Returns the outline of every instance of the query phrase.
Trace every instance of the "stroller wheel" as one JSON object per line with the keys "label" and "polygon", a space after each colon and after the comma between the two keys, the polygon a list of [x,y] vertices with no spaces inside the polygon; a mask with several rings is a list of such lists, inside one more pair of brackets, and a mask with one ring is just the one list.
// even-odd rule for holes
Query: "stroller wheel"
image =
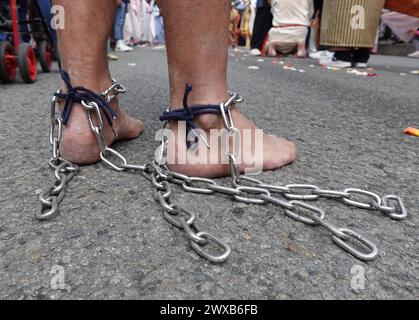
{"label": "stroller wheel", "polygon": [[37,75],[37,71],[36,58],[35,52],[31,45],[27,43],[21,43],[19,47],[18,54],[18,61],[19,71],[22,78],[25,83],[33,83],[36,79]]}
{"label": "stroller wheel", "polygon": [[17,60],[12,46],[8,41],[0,42],[0,82],[6,83],[10,83],[14,81],[16,77],[17,71]]}
{"label": "stroller wheel", "polygon": [[51,72],[52,64],[52,57],[51,48],[47,41],[41,41],[39,45],[39,60],[43,73],[47,73]]}

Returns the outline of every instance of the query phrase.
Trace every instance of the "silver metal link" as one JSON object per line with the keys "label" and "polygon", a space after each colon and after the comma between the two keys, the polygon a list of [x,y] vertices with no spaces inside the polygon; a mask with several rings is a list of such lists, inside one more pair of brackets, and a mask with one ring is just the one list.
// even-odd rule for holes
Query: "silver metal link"
{"label": "silver metal link", "polygon": [[161,192],[163,191],[156,191],[154,195],[154,199],[159,202],[163,209],[169,213],[174,211],[175,210],[173,206],[173,204],[171,204],[171,200],[169,198],[165,198],[163,193]]}
{"label": "silver metal link", "polygon": [[235,157],[233,154],[230,154],[228,160],[229,160],[230,172],[232,177],[232,181],[235,182],[239,182],[241,177],[240,170]]}
{"label": "silver metal link", "polygon": [[[113,169],[120,172],[127,170],[125,169],[128,164],[126,158],[121,155],[120,153],[115,150],[111,148],[107,147],[105,151],[101,151],[100,153],[100,157],[102,161],[103,161],[109,166]],[[120,159],[121,163],[118,165],[115,164],[107,158],[108,153],[109,154],[115,156]]]}
{"label": "silver metal link", "polygon": [[208,186],[216,186],[217,184],[214,180],[203,178],[193,177],[189,177],[189,181],[185,181],[182,185],[182,187],[185,191],[190,192],[204,194],[213,194],[215,191],[207,187],[203,188],[204,187],[198,187],[194,186],[194,184],[199,183],[204,183]]}
{"label": "silver metal link", "polygon": [[318,221],[305,217],[298,213],[292,210],[295,210],[301,208],[306,209],[315,214],[322,220],[324,219],[325,215],[324,211],[319,208],[313,206],[303,202],[294,200],[289,203],[294,206],[295,209],[287,209],[285,210],[285,214],[289,217],[297,221],[310,225],[319,225]]}
{"label": "silver metal link", "polygon": [[167,172],[168,180],[173,183],[182,185],[183,184],[186,182],[189,183],[191,183],[190,177],[182,174],[170,171],[165,171]]}
{"label": "silver metal link", "polygon": [[126,170],[132,170],[139,171],[143,171],[143,172],[147,170],[147,166],[145,165],[139,165],[125,164],[121,164],[120,167]]}
{"label": "silver metal link", "polygon": [[110,88],[101,93],[102,98],[104,98],[106,102],[110,103],[113,100],[120,94],[126,93],[126,91],[125,87],[114,79],[112,79],[112,84]]}
{"label": "silver metal link", "polygon": [[[370,261],[375,259],[378,253],[377,247],[370,241],[358,233],[350,229],[346,228],[341,228],[338,230],[348,236],[343,239],[335,235],[332,236],[332,239],[337,245],[357,258],[364,261]],[[367,252],[363,252],[356,248],[352,245],[347,242],[350,239],[347,237],[357,240],[361,245],[365,246],[368,250]]]}
{"label": "silver metal link", "polygon": [[[187,225],[191,226],[192,224],[193,226],[196,217],[194,213],[186,209],[179,206],[173,205],[173,209],[171,212],[166,210],[164,212],[164,218],[171,224],[175,227],[179,228],[180,229],[184,228],[183,223],[181,219],[183,219]],[[187,217],[187,219],[185,219],[185,214]]]}
{"label": "silver metal link", "polygon": [[339,238],[344,239],[348,238],[348,236],[342,232],[341,233],[340,229],[331,223],[322,218],[316,214],[313,214],[311,217],[312,220],[316,222],[320,226]]}
{"label": "silver metal link", "polygon": [[[228,137],[222,144],[222,148],[224,155],[229,162],[230,172],[234,183],[240,181],[241,174],[239,166],[237,162],[237,157],[239,156],[240,146],[240,131],[234,127],[234,123],[231,112],[231,108],[237,103],[243,102],[243,97],[238,94],[233,92],[229,92],[229,100],[220,104],[220,109],[224,124],[228,132]],[[233,138],[233,150],[232,153],[229,149],[230,142],[230,138]],[[227,153],[226,149],[229,150]]]}
{"label": "silver metal link", "polygon": [[235,195],[241,195],[242,193],[241,191],[235,188],[233,188],[217,185],[208,185],[208,189],[212,190],[215,192],[222,194],[234,196]]}
{"label": "silver metal link", "polygon": [[197,254],[211,262],[216,263],[221,263],[227,260],[231,253],[231,247],[217,238],[210,234],[205,232],[200,232],[197,234],[195,234],[199,237],[208,240],[208,243],[212,243],[218,246],[222,249],[222,253],[219,255],[212,254],[206,251],[205,251],[204,247],[200,246],[197,242],[191,241],[191,245],[193,249]]}
{"label": "silver metal link", "polygon": [[[241,186],[236,188],[241,194],[245,194],[262,195],[269,197],[271,193],[267,190],[262,188],[251,187]],[[233,195],[234,199],[241,202],[249,204],[265,204],[265,200],[261,197],[257,198],[249,198],[242,195]]]}
{"label": "silver metal link", "polygon": [[151,166],[154,170],[155,174],[160,178],[164,179],[165,180],[169,179],[168,178],[167,174],[163,173],[163,171],[158,164],[154,161],[152,163],[151,161]]}
{"label": "silver metal link", "polygon": [[208,243],[208,240],[202,237],[198,236],[198,232],[199,234],[200,232],[195,225],[187,223],[184,218],[180,218],[181,221],[183,229],[190,240],[194,242],[199,244],[204,245]]}
{"label": "silver metal link", "polygon": [[[313,201],[318,199],[320,195],[312,194],[313,191],[316,191],[320,189],[317,186],[305,184],[290,184],[285,187],[285,188],[289,190],[291,190],[290,191],[284,194],[284,197],[290,200],[308,200]],[[309,190],[311,194],[302,194],[292,193],[295,192],[301,190]]]}
{"label": "silver metal link", "polygon": [[272,196],[267,196],[262,194],[260,197],[266,202],[279,206],[285,209],[292,210],[296,207],[290,202],[282,200]]}
{"label": "silver metal link", "polygon": [[403,202],[400,197],[393,195],[388,195],[384,197],[383,198],[382,202],[385,207],[389,207],[391,201],[397,202],[396,203],[396,207],[393,207],[393,211],[389,213],[385,212],[390,217],[395,220],[401,220],[406,219],[408,214],[405,206]]}
{"label": "silver metal link", "polygon": [[52,158],[49,162],[55,166],[54,174],[56,179],[55,184],[47,188],[40,193],[39,198],[41,205],[40,209],[35,215],[38,220],[43,221],[51,219],[57,216],[59,212],[59,208],[58,207],[63,200],[65,195],[65,190],[68,183],[72,180],[79,170],[79,167],[65,160]]}
{"label": "silver metal link", "polygon": [[259,180],[252,177],[246,176],[242,176],[240,180],[240,183],[236,182],[233,181],[233,185],[236,186],[254,186],[260,188],[266,189],[272,193],[284,194],[285,193],[290,193],[291,191],[290,189],[284,186],[280,186],[276,185],[266,184]]}
{"label": "silver metal link", "polygon": [[159,177],[158,177],[156,173],[154,171],[153,174],[151,176],[151,181],[153,185],[156,189],[157,190],[166,190],[164,185],[161,181],[163,180]]}
{"label": "silver metal link", "polygon": [[[347,188],[344,192],[350,194],[350,197],[345,197],[342,199],[345,204],[363,209],[370,209],[370,210],[374,209],[376,205],[381,205],[381,198],[376,194],[372,192],[360,189],[351,188]],[[367,203],[351,199],[351,196],[356,194],[370,197],[372,201],[371,201]]]}
{"label": "silver metal link", "polygon": [[350,194],[346,192],[345,192],[330,190],[329,190],[316,189],[311,191],[313,195],[314,194],[324,198],[341,199],[350,197]]}

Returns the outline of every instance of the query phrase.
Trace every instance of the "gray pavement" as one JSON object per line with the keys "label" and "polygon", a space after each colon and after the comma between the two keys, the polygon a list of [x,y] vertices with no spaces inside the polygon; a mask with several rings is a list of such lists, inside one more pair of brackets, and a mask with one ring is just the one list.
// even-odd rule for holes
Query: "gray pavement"
{"label": "gray pavement", "polygon": [[[419,232],[418,228],[419,156],[419,138],[402,135],[406,126],[419,126],[419,75],[408,74],[409,70],[419,70],[419,60],[375,56],[372,61],[377,77],[365,77],[340,71],[325,70],[308,60],[285,59],[306,72],[284,70],[280,60],[259,59],[230,51],[229,75],[231,88],[243,94],[247,100],[241,109],[268,132],[287,137],[297,143],[300,157],[294,164],[276,172],[263,173],[261,179],[271,183],[310,183],[341,190],[347,187],[365,188],[383,195],[395,193],[404,199],[410,214],[406,221],[394,221],[377,212],[354,209],[332,201],[319,201],[331,222],[357,230],[378,245],[379,259],[368,263],[360,262],[335,245],[327,232],[294,221],[284,216],[282,210],[269,206],[242,205],[225,197],[187,194],[175,188],[177,202],[197,212],[199,225],[229,243],[233,249],[230,259],[222,265],[213,265],[198,257],[191,249],[183,233],[163,221],[161,209],[153,200],[149,182],[139,175],[113,172],[101,164],[85,167],[69,187],[58,218],[41,224],[33,216],[38,207],[37,193],[54,180],[46,162],[51,155],[48,140],[49,99],[58,82],[58,73],[41,74],[35,85],[0,85],[1,192],[0,203],[0,298],[15,299],[211,299],[390,299],[419,298]],[[152,157],[155,148],[154,133],[159,127],[158,117],[168,102],[168,85],[164,51],[148,48],[120,55],[120,60],[111,63],[113,75],[127,85],[128,92],[122,99],[124,107],[134,116],[144,120],[146,131],[140,139],[114,146],[133,162],[144,163]],[[358,265],[365,269],[365,288],[352,289],[351,269]],[[65,286],[60,289],[50,285],[61,265],[65,276]]]}

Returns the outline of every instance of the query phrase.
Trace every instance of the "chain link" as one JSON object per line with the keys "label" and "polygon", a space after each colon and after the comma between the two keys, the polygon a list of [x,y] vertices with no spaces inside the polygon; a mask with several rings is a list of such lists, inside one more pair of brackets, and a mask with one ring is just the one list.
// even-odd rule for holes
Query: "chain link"
{"label": "chain link", "polygon": [[56,180],[54,184],[50,186],[45,189],[40,193],[39,200],[41,203],[41,208],[36,214],[37,219],[43,221],[51,219],[58,215],[59,207],[60,203],[63,201],[65,194],[65,190],[68,184],[75,176],[79,172],[79,167],[61,158],[56,158],[58,159],[51,158],[49,162],[54,171],[55,178]]}
{"label": "chain link", "polygon": [[126,89],[124,86],[114,79],[112,79],[112,84],[110,88],[101,93],[101,97],[107,102],[109,103],[113,100],[120,94],[122,93],[122,94],[126,93]]}
{"label": "chain link", "polygon": [[[378,252],[377,247],[370,241],[355,231],[347,228],[340,228],[325,220],[326,215],[324,210],[303,201],[314,201],[320,198],[340,201],[347,205],[363,209],[376,210],[395,220],[401,220],[407,218],[407,211],[401,199],[394,195],[387,195],[382,198],[373,192],[361,189],[349,188],[342,191],[322,189],[315,185],[303,184],[289,184],[284,186],[269,184],[248,176],[241,176],[237,160],[239,152],[236,142],[240,133],[234,126],[231,109],[234,104],[244,101],[242,97],[235,93],[229,92],[229,100],[220,105],[221,114],[228,133],[227,144],[234,138],[233,150],[224,152],[229,162],[232,180],[232,187],[219,185],[215,180],[197,177],[192,177],[172,171],[165,165],[161,164],[168,141],[163,139],[156,153],[156,160],[142,165],[129,164],[126,158],[107,145],[103,131],[104,125],[101,113],[97,104],[93,102],[81,102],[87,113],[90,127],[97,139],[101,150],[100,157],[108,166],[117,171],[138,170],[154,187],[153,197],[162,206],[164,219],[175,227],[182,230],[190,241],[192,249],[200,256],[214,263],[220,263],[227,260],[231,253],[231,249],[229,245],[207,232],[201,231],[196,225],[196,214],[174,203],[172,184],[179,185],[184,191],[199,194],[220,194],[228,196],[239,202],[258,205],[273,205],[284,209],[284,214],[294,220],[311,226],[320,227],[331,233],[333,242],[360,260],[367,261],[375,259]],[[48,162],[54,170],[56,182],[40,194],[41,209],[35,216],[40,220],[50,219],[58,215],[58,208],[64,197],[65,188],[78,172],[79,167],[60,157],[59,146],[62,135],[62,123],[55,110],[59,99],[53,97],[51,104],[51,117],[50,140],[53,156]],[[102,93],[102,97],[109,102],[119,94],[125,92],[125,88],[113,79],[111,88]],[[218,247],[217,253],[211,253],[207,247]],[[361,201],[361,196],[369,200]],[[351,243],[358,242],[357,246]]]}

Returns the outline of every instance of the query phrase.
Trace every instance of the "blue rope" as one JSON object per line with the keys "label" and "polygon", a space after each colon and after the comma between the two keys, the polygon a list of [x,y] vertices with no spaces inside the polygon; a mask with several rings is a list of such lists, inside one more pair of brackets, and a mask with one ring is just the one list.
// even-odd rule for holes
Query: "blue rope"
{"label": "blue rope", "polygon": [[[212,105],[188,106],[188,99],[189,95],[192,90],[192,85],[186,84],[185,91],[183,99],[183,109],[177,109],[172,111],[168,111],[164,112],[160,119],[162,121],[186,121],[186,129],[187,137],[191,130],[197,129],[198,127],[194,122],[194,118],[206,114],[210,114],[221,115],[220,105]],[[191,144],[187,141],[188,148]]]}
{"label": "blue rope", "polygon": [[86,103],[95,102],[102,111],[104,111],[104,114],[111,128],[113,121],[117,116],[110,106],[101,96],[90,90],[80,86],[73,87],[68,73],[65,71],[61,71],[61,76],[67,87],[67,93],[55,93],[55,96],[61,99],[65,99],[65,105],[63,111],[61,115],[61,120],[64,125],[67,125],[68,121],[69,121],[74,103],[80,103],[83,101]]}

